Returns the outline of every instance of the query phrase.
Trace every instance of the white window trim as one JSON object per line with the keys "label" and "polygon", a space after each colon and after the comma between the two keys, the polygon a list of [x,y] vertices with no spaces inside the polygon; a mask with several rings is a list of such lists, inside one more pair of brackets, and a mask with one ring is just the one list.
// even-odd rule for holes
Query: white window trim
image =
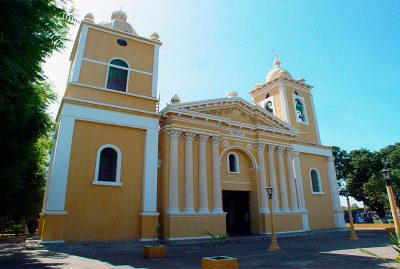
{"label": "white window trim", "polygon": [[265,106],[267,102],[271,101],[272,103],[273,115],[276,115],[275,105],[273,96],[271,96],[269,97],[264,100],[260,102],[260,106],[268,112],[271,113],[267,110],[266,110]]}
{"label": "white window trim", "polygon": [[[126,87],[124,92],[127,93],[128,91],[129,82],[130,76],[130,71],[131,69],[129,63],[125,60],[121,58],[111,58],[107,65],[107,72],[106,77],[104,89],[120,92],[118,90],[107,88],[108,80],[108,78],[110,67],[118,68],[119,69],[126,70],[127,72],[127,80]],[[128,66],[129,67],[124,67],[112,64],[110,62],[114,60],[121,60],[125,62]]]}
{"label": "white window trim", "polygon": [[[98,148],[97,153],[95,171],[95,178],[92,183],[95,185],[116,186],[122,186],[121,179],[120,181],[121,167],[122,152],[116,145],[110,144],[104,144]],[[116,180],[115,182],[101,181],[98,180],[99,172],[100,161],[100,157],[101,151],[105,148],[110,148],[114,149],[117,153],[117,163]]]}
{"label": "white window trim", "polygon": [[[304,97],[297,95],[293,93],[292,96],[293,100],[294,112],[294,116],[297,123],[299,123],[309,125],[309,123],[307,109]],[[304,111],[305,119],[305,121],[304,122],[298,119],[296,113],[297,112],[295,100],[297,99],[300,99],[301,103],[302,101]]]}
{"label": "white window trim", "polygon": [[[235,152],[231,152],[227,154],[227,172],[230,173],[235,174],[239,174],[240,172],[239,160],[239,156]],[[235,172],[230,171],[229,157],[230,155],[234,155],[235,156],[235,160],[237,171]]]}
{"label": "white window trim", "polygon": [[[322,185],[321,182],[321,178],[320,173],[318,169],[314,167],[313,167],[311,168],[310,168],[309,172],[310,182],[311,192],[312,194],[321,195],[326,194],[323,191]],[[315,170],[317,173],[318,177],[318,181],[320,189],[320,191],[318,192],[314,192],[313,189],[313,185],[311,173],[312,170]]]}

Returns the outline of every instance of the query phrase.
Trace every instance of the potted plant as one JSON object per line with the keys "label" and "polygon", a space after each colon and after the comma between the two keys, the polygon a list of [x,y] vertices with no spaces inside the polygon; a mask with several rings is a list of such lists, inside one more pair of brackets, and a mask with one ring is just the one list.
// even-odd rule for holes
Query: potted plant
{"label": "potted plant", "polygon": [[162,237],[161,234],[161,227],[159,223],[156,225],[155,232],[155,236],[153,236],[153,244],[149,245],[144,245],[144,249],[143,253],[144,257],[149,258],[158,258],[165,257],[167,252],[166,247],[163,243]]}
{"label": "potted plant", "polygon": [[210,245],[214,246],[214,247],[216,251],[216,256],[208,257],[203,257],[201,261],[201,268],[204,269],[213,269],[217,268],[222,269],[237,269],[238,267],[238,260],[239,259],[226,256],[222,256],[221,253],[221,246],[224,242],[228,240],[228,236],[227,234],[223,234],[217,235],[213,234],[208,231],[207,231],[203,234],[205,234],[211,237],[211,240]]}

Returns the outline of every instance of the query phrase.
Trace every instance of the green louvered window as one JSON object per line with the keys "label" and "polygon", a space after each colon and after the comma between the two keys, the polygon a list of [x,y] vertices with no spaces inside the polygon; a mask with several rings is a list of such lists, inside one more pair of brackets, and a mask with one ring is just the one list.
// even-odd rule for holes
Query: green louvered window
{"label": "green louvered window", "polygon": [[128,64],[122,60],[118,59],[113,59],[110,63],[108,74],[107,83],[107,88],[110,89],[124,92],[126,91],[128,74]]}

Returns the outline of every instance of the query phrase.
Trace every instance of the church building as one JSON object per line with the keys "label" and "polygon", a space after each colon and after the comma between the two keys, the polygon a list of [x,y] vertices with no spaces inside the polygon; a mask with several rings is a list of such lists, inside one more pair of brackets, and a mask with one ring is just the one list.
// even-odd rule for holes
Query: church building
{"label": "church building", "polygon": [[272,208],[278,233],[303,232],[311,230],[339,228],[344,227],[343,213],[340,206],[334,162],[331,147],[321,145],[311,86],[302,79],[293,79],[290,73],[282,68],[276,55],[272,68],[267,74],[265,82],[249,90],[251,103],[240,97],[236,92],[229,92],[225,97],[221,94],[214,99],[184,102],[176,95],[167,106],[159,111],[157,93],[159,53],[162,43],[156,32],[149,37],[139,36],[127,21],[127,15],[122,11],[112,12],[111,21],[96,23],[92,14],[88,14],[81,23],[70,57],[71,64],[66,88],[56,120],[57,124],[39,227],[42,242],[68,242],[134,240],[152,240],[159,233],[169,240],[204,238],[204,232],[236,234],[270,234],[270,213],[266,188],[273,187]]}

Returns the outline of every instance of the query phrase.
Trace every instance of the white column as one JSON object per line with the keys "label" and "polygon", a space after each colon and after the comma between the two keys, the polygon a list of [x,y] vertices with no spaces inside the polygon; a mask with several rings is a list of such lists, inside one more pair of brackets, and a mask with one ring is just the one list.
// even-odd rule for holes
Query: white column
{"label": "white column", "polygon": [[300,153],[298,152],[293,152],[293,165],[295,174],[297,191],[298,199],[299,209],[302,215],[303,229],[305,230],[309,230],[308,214],[305,205],[304,192],[302,180],[301,170],[300,157]]}
{"label": "white column", "polygon": [[195,213],[194,209],[194,205],[193,184],[193,158],[192,145],[193,139],[195,136],[195,134],[186,132],[184,135],[185,143],[185,191],[184,198],[185,196],[184,205],[184,213]]}
{"label": "white column", "polygon": [[268,213],[269,211],[267,202],[266,183],[266,179],[265,164],[264,155],[265,145],[263,144],[257,144],[256,146],[258,157],[258,163],[259,169],[258,174],[259,186],[260,206],[260,213]]}
{"label": "white column", "polygon": [[169,182],[168,203],[167,214],[175,214],[180,213],[178,201],[178,143],[181,132],[173,130],[167,132],[170,139],[169,173]]}
{"label": "white column", "polygon": [[222,202],[222,195],[220,177],[220,166],[219,149],[219,145],[221,141],[221,137],[215,136],[214,135],[211,139],[212,143],[212,165],[213,187],[213,207],[212,212],[215,213],[223,213]]}
{"label": "white column", "polygon": [[327,157],[327,164],[328,174],[330,185],[332,200],[332,205],[335,222],[335,226],[338,228],[342,228],[345,226],[343,212],[341,207],[338,189],[337,179],[336,175],[336,171],[334,163],[334,157]]}
{"label": "white column", "polygon": [[273,189],[275,195],[272,196],[272,208],[274,212],[278,212],[280,211],[279,206],[279,194],[277,186],[276,173],[275,169],[274,154],[275,146],[268,145],[268,157],[269,171],[270,185]]}
{"label": "white column", "polygon": [[199,207],[198,212],[201,213],[209,213],[208,202],[208,198],[207,177],[207,172],[206,151],[206,146],[207,140],[209,136],[207,135],[200,135],[198,136],[199,148]]}
{"label": "white column", "polygon": [[158,148],[158,128],[150,128],[146,130],[144,162],[144,172],[143,193],[142,195],[143,199],[142,212],[153,212],[151,213],[157,212],[157,185]]}
{"label": "white column", "polygon": [[49,184],[49,190],[47,202],[46,211],[64,211],[65,207],[65,202],[67,183],[69,168],[70,155],[72,146],[75,118],[63,115],[60,119],[58,130],[57,140],[55,148],[53,164],[51,176]]}
{"label": "white column", "polygon": [[297,194],[296,187],[296,183],[293,168],[293,160],[292,151],[293,150],[289,149],[286,152],[286,163],[288,171],[289,190],[290,192],[290,208],[292,212],[297,212],[299,211]]}
{"label": "white column", "polygon": [[278,147],[277,150],[278,164],[279,178],[280,186],[280,190],[282,209],[280,209],[284,212],[289,212],[288,201],[287,189],[286,178],[284,168],[283,156],[282,152],[285,150],[283,147]]}

